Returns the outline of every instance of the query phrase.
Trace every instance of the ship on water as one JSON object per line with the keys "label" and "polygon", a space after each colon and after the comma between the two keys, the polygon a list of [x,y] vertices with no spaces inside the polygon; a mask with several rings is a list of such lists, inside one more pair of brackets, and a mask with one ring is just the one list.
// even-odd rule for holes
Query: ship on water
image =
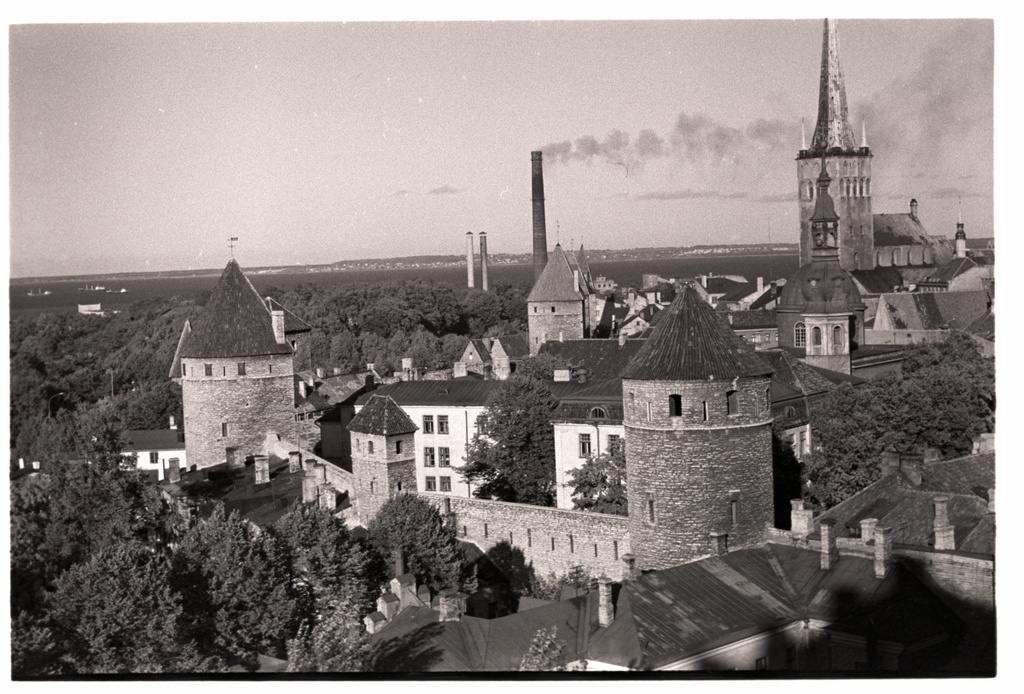
{"label": "ship on water", "polygon": [[88,284],[84,287],[79,287],[77,291],[105,291],[106,289],[105,285],[88,285]]}
{"label": "ship on water", "polygon": [[51,295],[53,291],[47,290],[42,289],[44,288],[37,288],[29,291],[26,295],[34,297],[37,296],[42,296]]}

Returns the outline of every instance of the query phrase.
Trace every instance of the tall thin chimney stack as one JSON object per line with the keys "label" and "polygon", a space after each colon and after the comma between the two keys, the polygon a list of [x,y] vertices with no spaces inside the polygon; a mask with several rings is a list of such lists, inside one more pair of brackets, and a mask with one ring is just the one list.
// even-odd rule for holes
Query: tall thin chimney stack
{"label": "tall thin chimney stack", "polygon": [[481,268],[481,287],[484,292],[489,291],[488,266],[487,243],[487,239],[486,232],[481,231],[479,235],[480,256]]}
{"label": "tall thin chimney stack", "polygon": [[534,150],[531,154],[532,170],[532,198],[533,220],[533,261],[535,282],[539,277],[547,263],[547,250],[542,163],[542,152]]}
{"label": "tall thin chimney stack", "polygon": [[467,286],[471,289],[475,287],[475,275],[474,252],[473,232],[466,231],[467,249]]}

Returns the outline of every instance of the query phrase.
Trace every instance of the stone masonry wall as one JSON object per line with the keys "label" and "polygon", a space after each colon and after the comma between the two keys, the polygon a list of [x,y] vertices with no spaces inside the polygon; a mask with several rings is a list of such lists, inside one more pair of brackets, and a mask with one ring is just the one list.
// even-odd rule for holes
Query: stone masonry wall
{"label": "stone masonry wall", "polygon": [[581,567],[593,577],[603,574],[615,580],[622,580],[625,565],[621,557],[631,551],[627,517],[486,500],[461,498],[437,494],[419,493],[420,497],[436,505],[443,515],[446,511],[446,500],[450,507],[454,524],[460,539],[471,541],[486,550],[501,542],[508,542],[523,552],[527,563],[531,563],[538,575],[545,576],[550,572],[561,575],[576,567]]}
{"label": "stone masonry wall", "polygon": [[[871,154],[851,154],[827,157],[828,174],[832,179],[828,190],[840,219],[839,234],[840,264],[845,270],[862,269],[873,269],[875,261],[871,185]],[[818,193],[817,184],[821,160],[819,156],[798,159],[798,177],[801,238],[800,236],[800,266],[810,263],[812,246],[810,222]],[[847,181],[856,186],[856,194],[846,195]],[[813,188],[813,196],[809,193],[809,188]],[[855,254],[857,262],[855,267],[854,262]]]}
{"label": "stone masonry wall", "polygon": [[[714,552],[711,531],[726,532],[730,549],[762,542],[773,519],[771,415],[765,401],[769,378],[753,378],[734,381],[670,382],[624,381],[627,468],[631,539],[640,569],[667,568]],[[738,414],[726,414],[726,391],[738,388],[740,405]],[[669,397],[673,394],[682,395],[682,416],[670,416]],[[708,402],[708,421],[703,420],[703,402]],[[647,402],[651,402],[651,420],[647,419]],[[735,501],[736,523],[732,516]]]}
{"label": "stone masonry wall", "polygon": [[[244,357],[228,359],[182,359],[187,374],[181,378],[187,458],[190,464],[203,468],[223,462],[227,459],[226,448],[237,448],[236,464],[242,464],[245,457],[262,451],[266,430],[288,432],[294,425],[294,389],[290,355],[281,355],[261,358]],[[245,362],[246,375],[238,376],[238,362]],[[211,364],[213,376],[205,376],[205,364]],[[222,436],[224,422],[228,425],[228,436]]]}
{"label": "stone masonry wall", "polygon": [[584,303],[582,299],[578,301],[534,302],[528,303],[528,323],[531,355],[535,354],[546,341],[559,341],[560,337],[566,340],[584,338]]}
{"label": "stone masonry wall", "polygon": [[[354,445],[352,453],[353,474],[356,481],[355,497],[360,521],[365,525],[369,523],[386,501],[398,491],[398,480],[402,480],[402,491],[416,491],[414,433],[396,436],[373,435],[353,432],[352,436]],[[401,453],[396,450],[397,442],[401,442]],[[369,443],[373,443],[373,453],[369,452]]]}

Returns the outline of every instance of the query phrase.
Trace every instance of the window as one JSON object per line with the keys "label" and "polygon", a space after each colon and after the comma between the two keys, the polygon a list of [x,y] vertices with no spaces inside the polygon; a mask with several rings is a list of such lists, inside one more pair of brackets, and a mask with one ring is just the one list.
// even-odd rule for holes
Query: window
{"label": "window", "polygon": [[436,491],[436,477],[432,476],[426,476],[425,479],[425,491],[430,492]]}
{"label": "window", "polygon": [[431,415],[424,415],[422,420],[423,424],[423,434],[434,434],[434,417]]}
{"label": "window", "polygon": [[767,657],[756,658],[755,666],[756,670],[767,670],[768,660],[767,662]]}
{"label": "window", "polygon": [[397,480],[396,483],[397,487],[397,491],[402,491],[402,482],[401,480]]}
{"label": "window", "polygon": [[237,376],[246,376],[246,365],[243,361],[236,364],[237,368]]}
{"label": "window", "polygon": [[222,431],[221,436],[225,438],[228,436],[228,423],[224,422],[226,423],[222,423],[221,427]]}
{"label": "window", "polygon": [[222,366],[222,376],[226,376],[226,366]]}
{"label": "window", "polygon": [[488,523],[483,523],[484,529],[484,539],[488,538],[489,534],[489,528]]}
{"label": "window", "polygon": [[440,492],[451,492],[451,477],[447,476],[440,476]]}
{"label": "window", "polygon": [[622,451],[622,441],[621,436],[613,434],[608,436],[608,449],[609,453],[613,454]]}
{"label": "window", "polygon": [[794,347],[806,347],[806,328],[805,323],[799,322],[795,325],[794,334]]}
{"label": "window", "polygon": [[591,456],[591,435],[588,433],[579,435],[579,457],[586,458]]}
{"label": "window", "polygon": [[619,559],[619,554],[618,541],[616,540],[614,541],[613,542],[613,557],[614,561]]}
{"label": "window", "polygon": [[374,452],[374,442],[372,441],[368,441],[367,444],[367,453],[369,454],[373,454]]}
{"label": "window", "polygon": [[770,410],[771,406],[771,392],[770,388],[766,388],[765,392],[764,407],[766,412]]}
{"label": "window", "polygon": [[675,417],[680,417],[682,414],[682,404],[681,395],[675,394],[669,396],[669,404],[670,416]]}
{"label": "window", "polygon": [[272,374],[273,372],[273,365],[271,364],[269,365],[268,366],[268,373]]}
{"label": "window", "polygon": [[372,494],[374,491],[374,481],[371,480],[369,484],[370,493]]}
{"label": "window", "polygon": [[477,434],[486,436],[489,432],[488,420],[486,415],[479,415],[475,421],[475,429]]}
{"label": "window", "polygon": [[834,326],[832,330],[832,345],[834,354],[843,354],[843,339],[842,328],[839,326]]}
{"label": "window", "polygon": [[792,418],[796,416],[796,409],[792,406],[787,406],[784,411],[784,417],[788,419],[788,418]]}
{"label": "window", "polygon": [[591,418],[602,419],[607,417],[607,414],[604,408],[600,407],[591,408],[590,415]]}
{"label": "window", "polygon": [[735,390],[727,391],[726,397],[727,399],[727,415],[734,415],[739,414],[739,392]]}
{"label": "window", "polygon": [[555,308],[553,305],[551,308],[551,313],[555,313]]}
{"label": "window", "polygon": [[654,525],[656,521],[655,502],[653,494],[647,494],[646,515],[646,520],[648,524]]}
{"label": "window", "polygon": [[204,364],[204,368],[205,376],[211,377],[213,373],[213,365],[211,364]]}
{"label": "window", "polygon": [[424,447],[424,465],[427,467],[434,467],[436,463],[435,456],[435,449],[432,447]]}
{"label": "window", "polygon": [[822,336],[820,327],[815,326],[812,330],[812,345],[817,347],[821,346]]}
{"label": "window", "polygon": [[462,536],[464,537],[468,536],[468,529],[466,525],[462,525]]}
{"label": "window", "polygon": [[574,553],[574,539],[573,535],[570,534],[568,537],[569,541],[569,549],[570,553]]}
{"label": "window", "polygon": [[181,365],[181,374],[182,376],[186,376],[187,375],[186,370],[186,366],[183,362]]}
{"label": "window", "polygon": [[528,547],[532,547],[532,533],[531,529],[527,529],[527,545]]}
{"label": "window", "polygon": [[151,451],[149,454],[149,461],[150,465],[157,466],[159,463],[159,455],[157,451]]}
{"label": "window", "polygon": [[356,447],[358,452],[362,452],[362,444],[361,439],[356,438]]}
{"label": "window", "polygon": [[599,555],[598,554],[598,545],[596,542],[594,545],[594,556],[596,559]]}
{"label": "window", "polygon": [[709,415],[708,409],[708,405],[707,401],[702,401],[702,421],[708,421]]}
{"label": "window", "polygon": [[551,551],[555,551],[555,538],[553,537],[550,538]]}
{"label": "window", "polygon": [[738,524],[738,506],[739,502],[738,499],[732,499],[730,502],[730,510],[731,524],[734,526]]}
{"label": "window", "polygon": [[653,410],[651,402],[646,402],[646,416],[648,421],[651,421],[653,417]]}
{"label": "window", "polygon": [[535,306],[533,308],[534,313],[536,313],[538,312],[538,308],[539,307]]}
{"label": "window", "polygon": [[395,443],[395,454],[400,454],[402,453],[403,445],[403,441],[401,440],[396,440]]}
{"label": "window", "polygon": [[448,416],[442,415],[437,417],[437,434],[449,434],[449,429]]}
{"label": "window", "polygon": [[442,467],[450,467],[451,463],[450,453],[450,449],[447,447],[441,447],[438,449],[439,457],[439,465]]}

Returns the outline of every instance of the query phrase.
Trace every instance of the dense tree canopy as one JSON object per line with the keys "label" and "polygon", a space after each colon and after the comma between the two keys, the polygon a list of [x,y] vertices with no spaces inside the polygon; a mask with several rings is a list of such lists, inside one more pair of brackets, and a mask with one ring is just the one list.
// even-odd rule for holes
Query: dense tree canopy
{"label": "dense tree canopy", "polygon": [[811,420],[815,451],[805,463],[805,476],[812,501],[831,507],[881,477],[880,454],[887,448],[903,454],[922,454],[925,448],[937,449],[944,459],[969,454],[977,434],[993,430],[995,410],[995,379],[993,361],[982,357],[972,339],[964,333],[952,333],[946,341],[916,346],[908,352],[900,374],[888,374],[857,388],[846,386],[836,389],[812,409]]}
{"label": "dense tree canopy", "polygon": [[623,447],[619,446],[613,450],[590,458],[580,467],[570,472],[574,507],[581,510],[628,516],[628,501],[626,493],[626,465]]}
{"label": "dense tree canopy", "polygon": [[476,436],[467,453],[467,464],[458,471],[476,487],[476,497],[548,506],[554,503],[555,477],[554,443],[551,415],[558,403],[545,382],[517,371],[500,386],[491,397],[483,416],[482,427],[487,436]]}
{"label": "dense tree canopy", "polygon": [[387,567],[389,574],[386,578],[392,577],[395,557],[401,552],[406,572],[414,575],[418,583],[429,585],[433,592],[460,587],[463,554],[457,540],[454,528],[447,524],[432,504],[413,495],[401,494],[386,502],[369,524],[368,533],[371,544]]}

